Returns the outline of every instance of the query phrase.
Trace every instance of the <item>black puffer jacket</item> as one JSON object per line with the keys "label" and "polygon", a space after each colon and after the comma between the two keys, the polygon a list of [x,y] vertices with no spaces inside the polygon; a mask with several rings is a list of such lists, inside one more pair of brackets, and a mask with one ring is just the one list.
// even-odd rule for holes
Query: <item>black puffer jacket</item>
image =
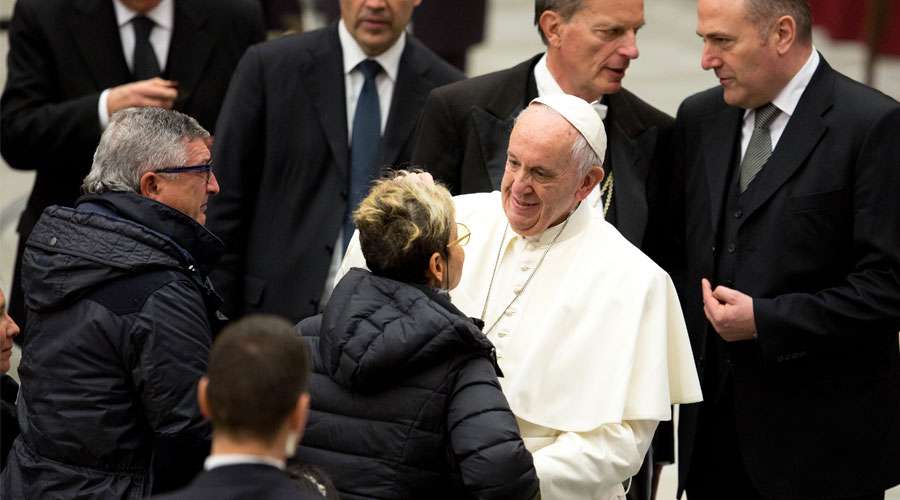
{"label": "black puffer jacket", "polygon": [[306,319],[298,325],[302,334],[308,337],[314,360],[314,373],[311,384],[311,413],[297,459],[302,463],[319,466],[329,474],[344,499],[445,499],[476,498],[507,499],[531,498],[538,493],[538,482],[530,453],[524,448],[515,419],[498,383],[492,346],[476,325],[445,298],[429,287],[415,287],[353,268],[336,286],[324,314]]}
{"label": "black puffer jacket", "polygon": [[209,445],[209,427],[200,415],[196,399],[196,382],[205,373],[211,337],[210,315],[218,303],[203,274],[223,250],[221,242],[192,219],[164,205],[132,193],[110,193],[82,198],[77,208],[50,207],[46,209],[27,242],[23,263],[23,280],[29,317],[19,372],[22,384],[18,407],[21,435],[15,442],[2,481],[2,499],[80,498],[131,499],[183,485],[200,469]]}

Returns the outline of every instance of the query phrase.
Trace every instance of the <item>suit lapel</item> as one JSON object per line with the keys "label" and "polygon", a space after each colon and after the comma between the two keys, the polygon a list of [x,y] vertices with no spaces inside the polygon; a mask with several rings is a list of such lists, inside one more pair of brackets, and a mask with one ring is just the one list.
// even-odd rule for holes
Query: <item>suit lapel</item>
{"label": "suit lapel", "polygon": [[537,88],[533,72],[534,66],[543,54],[539,54],[518,65],[510,76],[510,80],[518,85],[501,94],[501,99],[493,102],[484,108],[473,107],[470,116],[474,127],[486,174],[494,189],[499,189],[505,167],[509,137],[516,117],[537,95]]}
{"label": "suit lapel", "polygon": [[132,77],[122,52],[118,26],[111,0],[79,0],[74,3],[73,15],[66,20],[81,57],[88,69],[98,90],[109,88],[130,81]]}
{"label": "suit lapel", "polygon": [[323,43],[316,44],[309,51],[309,59],[300,72],[303,77],[319,119],[324,130],[339,173],[345,181],[349,181],[349,154],[345,91],[343,65],[343,56],[337,32],[337,26],[335,23],[323,33]]}
{"label": "suit lapel", "polygon": [[711,227],[712,234],[718,235],[719,220],[726,197],[728,173],[732,168],[732,163],[744,112],[739,108],[728,106],[723,103],[723,108],[706,122],[703,131],[703,149],[706,153],[705,167],[708,186]]}
{"label": "suit lapel", "polygon": [[175,105],[175,109],[184,109],[185,105],[190,99],[197,83],[205,68],[215,42],[212,36],[205,29],[209,13],[205,11],[197,2],[175,1],[174,27],[164,76],[179,83],[178,95]]}
{"label": "suit lapel", "polygon": [[408,142],[415,128],[419,113],[432,86],[428,78],[429,64],[422,60],[422,52],[411,37],[407,37],[406,45],[401,57],[387,122],[382,140],[382,165],[392,166],[398,162],[404,145]]}
{"label": "suit lapel", "polygon": [[649,169],[650,156],[643,153],[653,151],[656,142],[657,130],[646,131],[623,92],[609,95],[608,100],[609,115],[606,121],[609,140],[609,157],[614,175],[614,202],[616,208],[617,228],[630,242],[639,247],[642,243],[648,215],[648,206],[646,196],[646,181]]}
{"label": "suit lapel", "polygon": [[746,220],[783,186],[803,164],[827,130],[822,116],[830,107],[833,101],[834,73],[822,57],[819,67],[804,92],[799,102],[770,158],[763,169],[757,176],[743,196],[744,211]]}

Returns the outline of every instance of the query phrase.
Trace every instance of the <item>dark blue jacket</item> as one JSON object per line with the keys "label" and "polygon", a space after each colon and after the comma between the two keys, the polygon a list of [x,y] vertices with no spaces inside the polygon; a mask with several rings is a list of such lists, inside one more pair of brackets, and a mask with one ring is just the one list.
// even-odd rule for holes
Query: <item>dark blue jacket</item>
{"label": "dark blue jacket", "polygon": [[309,340],[314,363],[314,372],[311,384],[311,414],[297,458],[300,462],[320,467],[332,478],[343,499],[410,499],[475,498],[505,499],[532,498],[538,491],[538,482],[530,453],[525,448],[516,423],[498,381],[492,345],[474,323],[451,304],[447,298],[431,288],[413,286],[353,269],[337,284],[324,314],[306,319],[297,326]]}

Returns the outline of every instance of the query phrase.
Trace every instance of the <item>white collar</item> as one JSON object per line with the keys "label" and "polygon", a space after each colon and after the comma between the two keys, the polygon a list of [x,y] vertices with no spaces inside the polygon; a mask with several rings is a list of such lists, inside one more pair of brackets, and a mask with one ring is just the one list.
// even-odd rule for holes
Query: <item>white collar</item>
{"label": "white collar", "polygon": [[[548,245],[555,239],[558,241],[564,241],[581,232],[590,219],[590,205],[587,200],[583,200],[567,218],[561,222],[548,228],[539,235],[527,236],[522,236],[510,230],[512,237],[519,237],[530,243],[540,247]],[[558,234],[565,229],[565,234]]]}
{"label": "white collar", "polygon": [[[810,56],[804,65],[781,91],[772,102],[780,111],[788,116],[792,116],[804,92],[811,80],[820,62],[820,57],[815,47],[813,47]],[[746,110],[744,117],[746,118],[752,110]]]}
{"label": "white collar", "polygon": [[284,470],[286,465],[284,460],[280,460],[272,457],[259,455],[245,454],[214,454],[206,458],[204,465],[204,469],[208,471],[218,467],[241,464],[258,464],[269,465]]}
{"label": "white collar", "polygon": [[342,50],[344,71],[347,74],[351,73],[359,63],[366,59],[372,59],[378,62],[387,76],[392,81],[396,81],[400,60],[406,41],[406,33],[403,31],[397,41],[390,47],[379,55],[372,57],[367,56],[345,26],[343,18],[338,24],[338,32]]}
{"label": "white collar", "polygon": [[[155,22],[156,25],[171,31],[173,29],[174,11],[174,4],[173,0],[162,0],[159,5],[149,11],[144,15]],[[140,14],[123,4],[121,0],[114,0],[113,4],[118,25],[120,28],[129,23],[132,19]]]}
{"label": "white collar", "polygon": [[[547,65],[547,53],[545,52],[536,64],[533,72],[539,97],[542,96],[565,93],[551,73]],[[608,107],[600,102],[603,96],[601,94],[596,101],[590,102],[599,115],[602,121],[606,117]]]}

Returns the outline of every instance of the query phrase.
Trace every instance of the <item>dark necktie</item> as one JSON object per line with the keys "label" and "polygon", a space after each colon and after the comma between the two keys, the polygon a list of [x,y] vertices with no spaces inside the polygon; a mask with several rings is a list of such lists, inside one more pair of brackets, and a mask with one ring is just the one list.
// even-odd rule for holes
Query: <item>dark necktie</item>
{"label": "dark necktie", "polygon": [[352,125],[350,186],[348,203],[344,225],[344,247],[345,251],[355,229],[352,220],[352,213],[368,193],[370,183],[377,174],[377,165],[380,160],[381,120],[379,99],[375,79],[382,67],[375,61],[368,58],[355,67],[364,75],[364,83],[357,102]]}
{"label": "dark necktie", "polygon": [[150,41],[150,34],[155,25],[154,21],[144,16],[137,16],[131,21],[135,36],[135,44],[133,54],[133,74],[135,81],[143,80],[159,76],[161,72],[159,64]]}
{"label": "dark necktie", "polygon": [[754,128],[743,160],[741,164],[740,187],[741,194],[745,191],[750,183],[761,170],[771,155],[772,151],[771,135],[769,128],[772,122],[781,111],[770,103],[755,110],[755,119]]}

